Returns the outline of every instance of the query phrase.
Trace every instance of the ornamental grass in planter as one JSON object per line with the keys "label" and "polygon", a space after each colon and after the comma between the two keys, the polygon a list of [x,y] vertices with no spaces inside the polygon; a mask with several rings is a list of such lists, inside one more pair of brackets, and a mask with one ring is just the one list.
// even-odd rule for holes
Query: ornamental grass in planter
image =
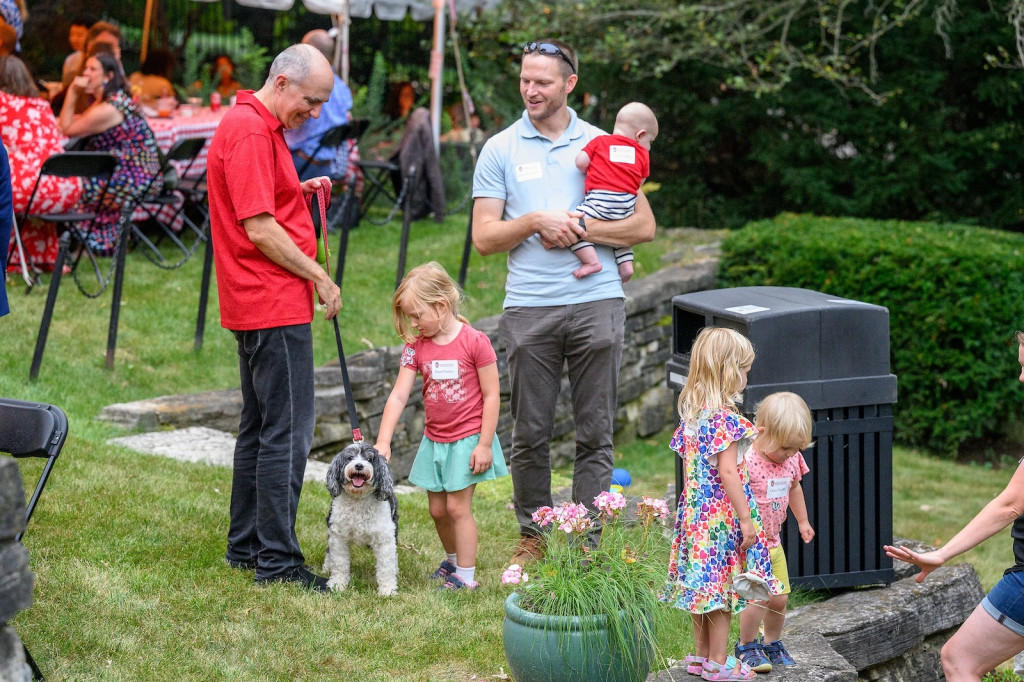
{"label": "ornamental grass in planter", "polygon": [[603,492],[594,500],[600,527],[599,531],[583,504],[568,503],[539,509],[532,517],[538,525],[547,529],[545,557],[526,570],[515,564],[505,571],[501,581],[516,587],[505,604],[504,647],[513,676],[519,682],[550,680],[645,680],[656,653],[657,618],[663,611],[656,594],[665,581],[668,543],[660,529],[668,513],[666,502],[643,496],[637,504],[636,522],[622,518],[627,501],[620,492]]}

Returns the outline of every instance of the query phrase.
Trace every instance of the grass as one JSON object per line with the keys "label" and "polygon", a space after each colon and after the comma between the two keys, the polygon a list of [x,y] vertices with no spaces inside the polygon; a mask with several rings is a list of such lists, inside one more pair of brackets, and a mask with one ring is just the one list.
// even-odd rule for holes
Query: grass
{"label": "grass", "polygon": [[[45,288],[29,293],[15,277],[8,284],[12,313],[0,320],[0,396],[60,404],[70,418],[70,437],[25,537],[36,579],[33,607],[17,615],[12,623],[50,680],[317,680],[355,674],[367,680],[458,680],[502,674],[501,613],[506,594],[497,579],[516,536],[509,479],[479,489],[475,511],[481,531],[480,568],[484,589],[472,595],[435,593],[425,577],[441,558],[423,494],[401,500],[401,595],[384,601],[374,594],[370,553],[355,553],[353,587],[343,596],[316,596],[285,586],[254,588],[251,574],[228,569],[222,562],[231,476],[228,471],[142,455],[106,443],[123,430],[94,419],[104,405],[158,396],[235,387],[238,383],[234,338],[219,326],[214,284],[202,351],[192,351],[202,262],[196,257],[177,270],[159,270],[137,252],[129,254],[114,368],[104,369],[111,292],[92,300],[79,295],[69,277],[63,280],[38,380],[27,379],[45,299]],[[340,318],[346,352],[398,343],[389,314],[401,224],[397,220],[381,227],[366,223],[351,234]],[[423,220],[412,225],[407,267],[435,258],[457,276],[466,226],[465,211],[439,224]],[[500,312],[506,270],[504,258],[472,254],[467,286],[467,318],[475,319]],[[321,485],[307,485],[301,500],[297,530],[310,566],[322,563],[326,540],[324,519],[330,499]],[[665,252],[673,262],[690,257],[690,246],[708,237],[690,230],[662,230],[658,242],[636,249],[639,275],[663,267]],[[314,324],[316,362],[323,364],[336,356],[332,325],[318,317]],[[21,466],[27,484],[34,484],[41,467],[27,460]],[[679,630],[665,633],[680,648],[686,636],[679,620]]]}
{"label": "grass", "polygon": [[[218,326],[216,298],[213,294],[204,347],[198,354],[192,348],[201,264],[197,259],[174,271],[160,271],[138,254],[130,254],[115,368],[103,368],[110,295],[85,300],[64,280],[38,382],[27,382],[29,366],[45,295],[11,282],[12,314],[0,320],[0,395],[60,404],[70,416],[71,434],[25,538],[36,580],[33,606],[17,615],[12,623],[50,680],[325,680],[355,676],[367,680],[449,680],[500,679],[505,665],[501,645],[502,602],[509,592],[497,580],[516,538],[509,478],[479,487],[473,508],[480,530],[479,578],[484,586],[473,594],[437,594],[426,577],[441,558],[424,494],[404,495],[400,501],[400,595],[384,600],[375,595],[369,550],[354,553],[352,588],[343,595],[314,596],[288,586],[254,587],[251,574],[228,569],[222,562],[231,476],[226,470],[138,454],[106,443],[123,431],[93,419],[104,405],[164,395],[238,386],[233,337]],[[1004,485],[1009,473],[933,460],[911,451],[896,450],[895,533],[932,542],[945,540]],[[397,221],[382,227],[365,225],[352,233],[341,321],[346,351],[397,343],[388,312],[400,226]],[[674,476],[667,432],[652,438],[617,445],[616,464],[632,473],[631,494],[664,495]],[[438,225],[424,220],[413,225],[408,264],[436,259],[457,274],[466,220],[464,212]],[[504,258],[472,255],[466,316],[473,319],[499,312],[505,276]],[[308,563],[317,568],[325,552],[324,518],[330,501],[322,485],[310,484],[301,497],[297,529]],[[663,253],[673,261],[692,257],[692,246],[708,237],[688,230],[661,230],[655,243],[637,248],[639,273],[648,273],[664,265]],[[999,537],[969,555],[988,587],[1011,560],[1008,538]],[[689,620],[679,613],[661,634],[663,655],[680,659],[690,648]],[[335,354],[332,327],[319,318],[314,322],[316,362],[328,362]],[[34,485],[39,463],[21,462],[26,482]],[[557,472],[556,485],[569,485],[568,473]]]}

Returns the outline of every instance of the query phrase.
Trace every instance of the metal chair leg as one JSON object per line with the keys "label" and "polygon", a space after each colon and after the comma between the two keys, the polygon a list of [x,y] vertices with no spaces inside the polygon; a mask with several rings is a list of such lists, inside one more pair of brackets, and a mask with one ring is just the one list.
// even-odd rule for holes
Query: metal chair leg
{"label": "metal chair leg", "polygon": [[45,682],[45,678],[27,648],[22,644],[26,661],[32,670],[34,680]]}
{"label": "metal chair leg", "polygon": [[58,292],[63,268],[69,253],[70,233],[66,232],[59,238],[59,248],[48,292],[43,315],[30,369],[29,377],[30,381],[36,380],[39,371]]}
{"label": "metal chair leg", "polygon": [[206,312],[209,295],[209,289],[213,264],[213,254],[212,237],[208,229],[206,233],[204,261],[201,283],[199,304],[194,342],[194,351],[198,351],[202,349],[205,326]]}

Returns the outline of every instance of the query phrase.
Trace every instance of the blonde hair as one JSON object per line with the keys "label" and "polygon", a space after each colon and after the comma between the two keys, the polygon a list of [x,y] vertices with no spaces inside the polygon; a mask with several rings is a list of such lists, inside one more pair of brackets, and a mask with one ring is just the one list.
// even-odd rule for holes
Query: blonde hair
{"label": "blonde hair", "polygon": [[743,376],[740,370],[751,367],[755,356],[753,347],[748,339],[737,331],[722,327],[705,327],[698,334],[690,351],[689,374],[678,399],[678,411],[684,422],[695,422],[703,409],[717,410],[723,408],[735,411],[743,386]]}
{"label": "blonde hair", "polygon": [[1024,331],[1019,330],[1015,332],[1015,335],[1018,345],[1024,345]]}
{"label": "blonde hair", "polygon": [[413,307],[425,309],[443,306],[462,322],[469,323],[459,312],[459,307],[464,298],[463,292],[442,266],[434,260],[414,268],[407,273],[393,295],[392,302],[393,322],[396,330],[404,342],[413,343],[417,336],[402,308],[403,304],[409,304]]}
{"label": "blonde hair", "polygon": [[758,405],[755,417],[755,426],[765,428],[761,435],[765,440],[764,445],[758,445],[761,452],[770,452],[784,448],[795,448],[799,450],[807,447],[811,442],[813,423],[811,412],[803,399],[797,394],[790,392],[777,392],[765,397]]}

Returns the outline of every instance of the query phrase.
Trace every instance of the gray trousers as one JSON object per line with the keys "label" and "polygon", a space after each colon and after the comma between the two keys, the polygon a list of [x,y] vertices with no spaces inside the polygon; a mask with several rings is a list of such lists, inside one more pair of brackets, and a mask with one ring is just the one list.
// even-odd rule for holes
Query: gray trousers
{"label": "gray trousers", "polygon": [[613,467],[613,426],[624,329],[624,300],[610,299],[590,303],[545,307],[512,307],[505,310],[500,321],[500,331],[506,345],[511,389],[510,407],[513,423],[510,469],[514,487],[514,506],[522,534],[537,536],[540,532],[531,515],[540,507],[552,505],[550,446],[563,368],[567,362],[576,438],[572,491],[572,500],[594,510],[593,499],[609,486]]}

